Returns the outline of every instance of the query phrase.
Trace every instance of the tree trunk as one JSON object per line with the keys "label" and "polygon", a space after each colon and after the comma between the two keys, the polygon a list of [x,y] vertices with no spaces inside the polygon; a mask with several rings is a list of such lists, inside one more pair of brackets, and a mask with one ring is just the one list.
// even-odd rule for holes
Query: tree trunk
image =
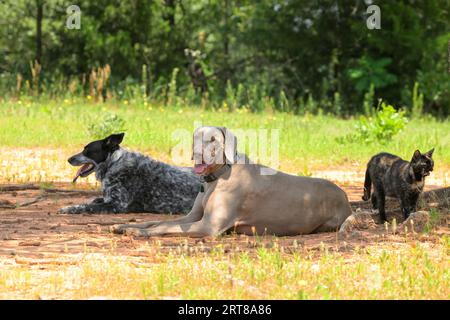
{"label": "tree trunk", "polygon": [[40,65],[41,63],[42,51],[42,27],[43,11],[44,1],[42,0],[36,0],[37,13],[36,18],[36,48],[35,59]]}
{"label": "tree trunk", "polygon": [[172,27],[176,26],[175,25],[175,8],[176,10],[175,0],[165,0],[165,4],[170,10],[170,12],[168,14],[166,19],[169,21],[169,25]]}
{"label": "tree trunk", "polygon": [[226,84],[230,76],[229,67],[229,26],[230,4],[230,0],[225,0],[225,4],[224,27],[223,39],[224,67],[224,83]]}

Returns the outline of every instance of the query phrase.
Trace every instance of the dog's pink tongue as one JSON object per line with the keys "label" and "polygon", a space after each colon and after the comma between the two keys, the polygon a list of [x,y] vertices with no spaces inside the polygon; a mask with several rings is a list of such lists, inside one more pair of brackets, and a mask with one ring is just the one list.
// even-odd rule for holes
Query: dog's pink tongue
{"label": "dog's pink tongue", "polygon": [[84,165],[80,167],[80,168],[77,172],[73,180],[73,183],[77,182],[76,181],[81,175],[90,165],[91,164],[84,164]]}
{"label": "dog's pink tongue", "polygon": [[207,164],[195,164],[194,168],[194,172],[199,175],[203,173],[206,169],[207,168]]}

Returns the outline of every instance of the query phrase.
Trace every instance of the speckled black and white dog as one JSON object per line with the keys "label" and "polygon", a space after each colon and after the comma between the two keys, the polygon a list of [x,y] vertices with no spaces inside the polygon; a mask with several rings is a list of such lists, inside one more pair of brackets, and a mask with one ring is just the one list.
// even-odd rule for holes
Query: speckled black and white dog
{"label": "speckled black and white dog", "polygon": [[66,214],[97,213],[118,213],[139,212],[162,213],[188,213],[192,207],[201,185],[200,179],[195,174],[192,169],[172,166],[135,152],[127,151],[119,146],[125,134],[114,134],[104,139],[89,143],[82,152],[71,157],[67,161],[73,166],[81,166],[74,179],[74,183],[79,177],[86,177],[95,171],[97,180],[101,182],[103,197],[95,199],[90,203],[61,208],[58,212]]}

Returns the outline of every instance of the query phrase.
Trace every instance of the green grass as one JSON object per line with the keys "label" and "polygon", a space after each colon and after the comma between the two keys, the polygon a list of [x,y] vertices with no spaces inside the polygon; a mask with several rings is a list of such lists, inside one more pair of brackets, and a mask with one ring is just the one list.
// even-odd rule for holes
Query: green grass
{"label": "green grass", "polygon": [[[349,164],[354,161],[364,163],[374,154],[381,151],[389,151],[409,160],[416,148],[425,151],[436,147],[434,154],[436,165],[450,164],[450,120],[439,121],[430,117],[418,120],[411,119],[406,128],[386,145],[354,143],[338,144],[335,139],[353,132],[357,119],[341,119],[329,116],[296,116],[284,113],[258,114],[241,111],[233,113],[222,110],[204,110],[196,108],[171,109],[158,106],[130,105],[123,103],[114,103],[98,104],[65,100],[60,102],[3,102],[0,106],[0,146],[17,147],[40,147],[73,148],[82,146],[91,140],[87,131],[88,124],[96,121],[106,112],[113,112],[126,121],[126,136],[123,145],[129,148],[153,152],[155,157],[162,155],[169,155],[176,142],[171,135],[177,129],[185,129],[189,132],[193,131],[195,122],[201,121],[205,125],[219,125],[234,129],[238,128],[245,129],[251,128],[280,129],[279,157],[282,163],[304,170],[313,162],[325,165]],[[239,150],[243,150],[242,141]]]}
{"label": "green grass", "polygon": [[[170,253],[159,252],[151,244],[146,248],[148,255],[137,257],[121,255],[112,251],[102,254],[85,252],[81,259],[65,262],[56,256],[54,263],[33,265],[10,264],[0,265],[0,298],[53,298],[82,299],[94,297],[146,299],[157,298],[222,299],[449,299],[449,239],[446,235],[435,241],[423,243],[415,239],[401,239],[397,237],[395,242],[375,243],[365,248],[333,253],[324,247],[320,252],[300,246],[292,252],[278,245],[269,249],[263,248],[236,250],[226,254],[220,246],[208,253],[194,247],[187,252],[181,244]],[[296,116],[279,113],[272,114],[230,113],[223,110],[204,110],[191,108],[171,109],[152,106],[107,103],[101,105],[88,103],[60,102],[47,102],[35,103],[23,101],[0,103],[0,147],[35,147],[73,149],[79,148],[91,139],[88,135],[88,125],[110,110],[125,120],[127,132],[124,144],[128,148],[149,151],[156,157],[167,157],[175,144],[171,134],[177,129],[184,129],[191,133],[197,120],[206,125],[219,125],[231,128],[251,128],[280,129],[280,159],[283,166],[308,173],[313,163],[320,165],[364,164],[372,154],[385,150],[409,159],[414,149],[428,150],[435,146],[436,166],[450,166],[450,123],[429,118],[410,121],[404,131],[399,134],[387,145],[350,143],[338,144],[336,138],[351,133],[357,120],[353,119],[344,120],[328,116]],[[437,213],[432,212],[432,223],[438,221]],[[53,158],[49,163],[54,168]]]}

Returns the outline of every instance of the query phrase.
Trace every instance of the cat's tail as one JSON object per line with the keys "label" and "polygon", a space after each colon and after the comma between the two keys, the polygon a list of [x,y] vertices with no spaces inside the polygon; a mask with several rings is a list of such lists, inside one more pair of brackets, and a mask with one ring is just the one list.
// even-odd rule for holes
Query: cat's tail
{"label": "cat's tail", "polygon": [[366,170],[365,176],[364,189],[364,194],[362,198],[362,200],[367,201],[370,199],[371,191],[371,185],[372,183],[369,171],[369,165]]}

